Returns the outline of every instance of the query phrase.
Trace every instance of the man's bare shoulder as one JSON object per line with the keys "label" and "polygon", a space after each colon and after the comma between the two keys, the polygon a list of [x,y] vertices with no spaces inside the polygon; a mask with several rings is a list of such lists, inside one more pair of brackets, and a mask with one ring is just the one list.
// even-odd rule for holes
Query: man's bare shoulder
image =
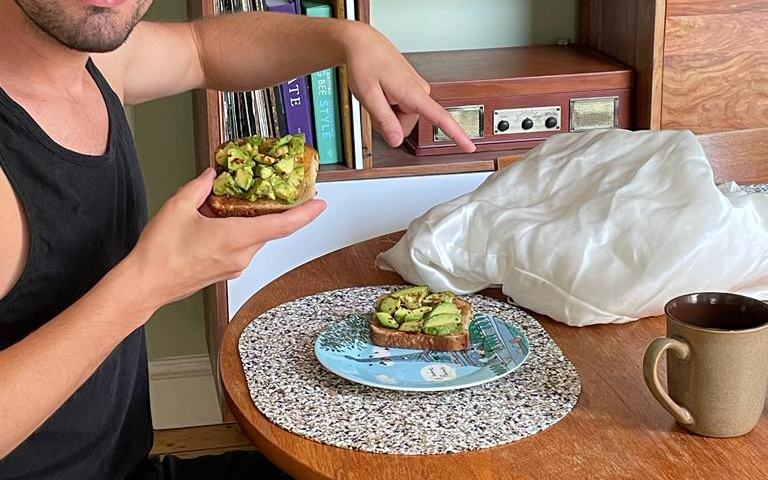
{"label": "man's bare shoulder", "polygon": [[135,27],[125,43],[115,50],[107,53],[95,53],[91,55],[93,61],[104,76],[121,99],[125,98],[124,97],[125,76],[131,73],[131,62],[135,57],[137,49],[144,48],[150,48],[151,44],[148,38],[151,36],[151,29],[148,28],[148,21],[141,21]]}
{"label": "man's bare shoulder", "polygon": [[135,27],[125,43],[112,52],[91,55],[92,59],[125,104],[133,104],[177,93],[200,86],[202,82],[202,72],[199,65],[196,46],[192,37],[190,23],[186,22],[174,23],[164,23],[141,21]]}

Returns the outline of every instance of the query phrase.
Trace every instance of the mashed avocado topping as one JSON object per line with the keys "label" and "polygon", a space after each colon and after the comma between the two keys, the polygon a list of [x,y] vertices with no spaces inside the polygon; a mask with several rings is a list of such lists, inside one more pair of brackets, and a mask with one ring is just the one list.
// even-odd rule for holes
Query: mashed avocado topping
{"label": "mashed avocado topping", "polygon": [[380,326],[406,332],[439,335],[455,334],[462,331],[462,318],[458,306],[454,303],[455,295],[449,291],[430,294],[427,286],[410,286],[396,291],[382,298],[374,315]]}
{"label": "mashed avocado topping", "polygon": [[305,174],[305,169],[298,159],[304,154],[305,139],[303,134],[296,135],[286,135],[276,140],[266,139],[260,136],[252,136],[228,143],[216,152],[215,157],[219,173],[213,185],[213,193],[217,195],[227,195],[252,201],[262,199],[279,200],[289,203],[295,202],[298,198]]}

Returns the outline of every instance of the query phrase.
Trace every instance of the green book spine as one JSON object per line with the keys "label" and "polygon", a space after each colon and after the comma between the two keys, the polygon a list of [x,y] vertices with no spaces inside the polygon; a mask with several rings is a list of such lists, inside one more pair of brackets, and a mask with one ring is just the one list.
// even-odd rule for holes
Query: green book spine
{"label": "green book spine", "polygon": [[[312,105],[315,128],[315,140],[320,159],[320,164],[333,164],[343,162],[342,153],[342,137],[336,68],[330,68],[311,74],[311,85]],[[332,10],[329,4],[316,1],[302,1],[303,12],[308,16],[330,18],[332,14]]]}

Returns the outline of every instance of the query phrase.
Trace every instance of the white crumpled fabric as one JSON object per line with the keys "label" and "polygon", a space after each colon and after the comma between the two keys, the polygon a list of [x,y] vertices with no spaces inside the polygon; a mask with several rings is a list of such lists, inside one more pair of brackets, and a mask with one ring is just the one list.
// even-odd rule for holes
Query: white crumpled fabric
{"label": "white crumpled fabric", "polygon": [[519,305],[573,326],[603,323],[621,323],[662,313],[666,301],[681,294],[699,291],[731,291],[763,299],[768,298],[768,194],[747,194],[734,184],[715,186],[712,170],[696,137],[688,131],[608,131],[556,135],[529,152],[523,159],[494,174],[474,191],[436,207],[412,221],[404,238],[377,258],[379,267],[394,270],[410,283],[427,285],[433,290],[449,289],[464,295],[496,284]]}

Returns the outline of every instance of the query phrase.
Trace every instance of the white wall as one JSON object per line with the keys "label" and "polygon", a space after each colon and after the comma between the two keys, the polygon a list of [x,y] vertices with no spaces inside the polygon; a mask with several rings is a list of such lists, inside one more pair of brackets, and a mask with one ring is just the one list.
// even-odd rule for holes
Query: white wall
{"label": "white wall", "polygon": [[481,173],[442,175],[319,183],[317,187],[318,197],[328,202],[328,208],[317,220],[292,236],[269,243],[257,254],[249,267],[241,277],[228,283],[230,317],[234,315],[243,303],[266,284],[288,271],[312,259],[351,244],[407,228],[410,221],[424,213],[433,206],[459,196],[476,188],[491,173]]}
{"label": "white wall", "polygon": [[576,41],[577,23],[577,0],[371,0],[371,23],[389,38],[400,49],[405,52],[439,50],[463,49],[552,44],[565,37]]}

